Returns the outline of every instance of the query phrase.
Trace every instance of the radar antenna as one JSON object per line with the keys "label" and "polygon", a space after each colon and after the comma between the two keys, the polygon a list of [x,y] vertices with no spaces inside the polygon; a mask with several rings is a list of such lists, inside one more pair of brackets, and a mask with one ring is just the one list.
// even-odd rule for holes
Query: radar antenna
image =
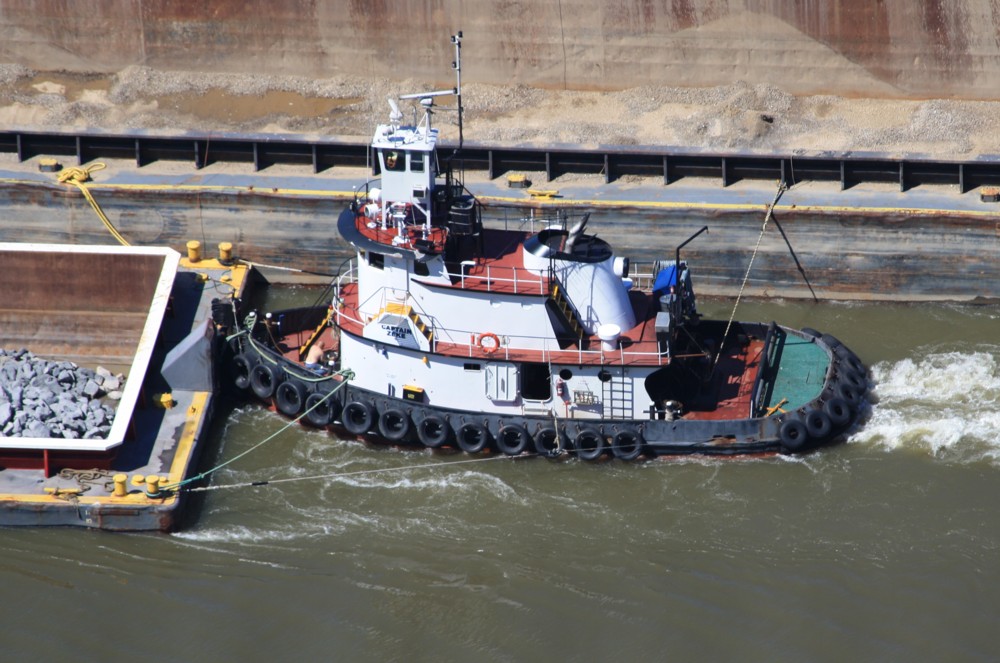
{"label": "radar antenna", "polygon": [[403,116],[395,100],[391,97],[388,97],[388,102],[391,108],[390,119],[390,123],[394,128],[397,127]]}

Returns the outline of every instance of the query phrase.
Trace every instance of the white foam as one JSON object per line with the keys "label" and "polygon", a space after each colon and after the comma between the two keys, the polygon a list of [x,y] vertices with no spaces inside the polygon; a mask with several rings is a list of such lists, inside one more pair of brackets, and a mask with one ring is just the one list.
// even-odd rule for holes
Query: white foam
{"label": "white foam", "polygon": [[872,367],[874,408],[868,421],[851,437],[851,441],[883,445],[891,449],[904,448],[926,449],[934,453],[969,450],[968,459],[996,458],[1000,446],[1000,348],[989,348],[966,352],[930,352],[918,358],[910,358],[895,362],[879,362]]}

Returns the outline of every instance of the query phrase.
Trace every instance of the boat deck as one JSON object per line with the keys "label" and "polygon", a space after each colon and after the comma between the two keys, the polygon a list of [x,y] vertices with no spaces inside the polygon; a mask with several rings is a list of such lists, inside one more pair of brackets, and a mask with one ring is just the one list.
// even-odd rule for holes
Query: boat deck
{"label": "boat deck", "polygon": [[[127,531],[170,530],[179,525],[186,496],[182,493],[164,491],[153,497],[146,494],[146,478],[158,477],[160,486],[175,484],[191,475],[204,444],[214,406],[211,347],[212,299],[225,298],[231,291],[243,296],[248,280],[249,268],[241,264],[223,265],[216,260],[202,260],[195,264],[181,258],[168,291],[169,297],[162,320],[141,332],[142,339],[149,338],[153,349],[144,373],[130,372],[125,386],[134,385],[141,392],[126,422],[127,431],[121,443],[103,452],[73,449],[87,440],[0,438],[0,526],[76,526]],[[105,315],[104,327],[60,339],[61,358],[94,368],[85,357],[89,349],[77,346],[88,339],[115,336],[114,315]],[[114,475],[125,475],[126,495],[114,496]],[[26,349],[43,358],[51,349],[24,342]],[[114,418],[116,424],[124,406],[119,404]],[[44,260],[59,262],[51,253]],[[7,337],[5,344],[17,341]]]}

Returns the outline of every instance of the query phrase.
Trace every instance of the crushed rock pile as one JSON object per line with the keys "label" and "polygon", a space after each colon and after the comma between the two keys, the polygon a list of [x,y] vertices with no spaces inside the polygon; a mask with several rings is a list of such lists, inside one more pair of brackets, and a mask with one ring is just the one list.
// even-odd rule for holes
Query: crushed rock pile
{"label": "crushed rock pile", "polygon": [[23,349],[11,351],[0,349],[0,433],[4,437],[27,437],[79,439],[107,438],[116,409],[103,401],[120,399],[125,377],[100,367],[95,370],[67,361],[51,361],[35,356],[32,352]]}

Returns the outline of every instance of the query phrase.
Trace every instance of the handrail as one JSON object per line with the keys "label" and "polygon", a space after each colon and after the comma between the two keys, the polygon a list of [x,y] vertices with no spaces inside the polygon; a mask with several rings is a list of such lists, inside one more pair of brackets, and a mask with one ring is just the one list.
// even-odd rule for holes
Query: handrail
{"label": "handrail", "polygon": [[[541,356],[541,361],[557,361],[573,363],[608,363],[610,353],[602,348],[590,350],[578,346],[572,350],[552,349],[549,344],[559,342],[551,337],[522,334],[503,334],[499,353],[504,361],[510,361],[513,355],[522,352],[538,352]],[[414,308],[432,331],[433,344],[431,350],[437,352],[442,338],[470,339],[468,343],[457,341],[447,341],[449,345],[455,346],[454,355],[461,354],[470,358],[478,354],[478,332],[472,329],[450,328],[441,326],[435,317],[423,314],[421,309]],[[615,350],[617,360],[624,364],[631,360],[637,363],[663,365],[667,358],[660,352],[643,352],[628,350],[622,345]],[[337,308],[338,325],[342,327],[346,324],[363,328],[367,324],[357,307]],[[527,345],[512,345],[511,340],[531,340],[540,342],[541,349]],[[495,360],[498,355],[491,355]]]}
{"label": "handrail", "polygon": [[772,321],[767,330],[761,352],[761,362],[751,390],[751,395],[749,417],[754,418],[765,410],[765,401],[768,395],[768,383],[773,377],[773,366],[778,357],[773,354],[777,352],[778,344],[785,333]]}

